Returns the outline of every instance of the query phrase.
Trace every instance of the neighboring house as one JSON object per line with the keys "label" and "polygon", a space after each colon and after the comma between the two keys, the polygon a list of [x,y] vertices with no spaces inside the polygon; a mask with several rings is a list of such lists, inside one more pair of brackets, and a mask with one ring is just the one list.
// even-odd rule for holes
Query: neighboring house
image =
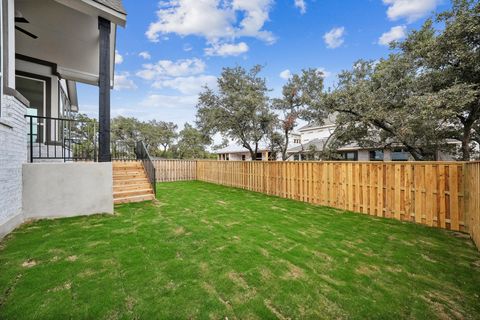
{"label": "neighboring house", "polygon": [[[218,160],[241,161],[251,161],[252,159],[249,150],[237,144],[230,144],[229,146],[214,151],[217,156]],[[257,157],[257,161],[266,161],[271,160],[271,151],[267,143],[261,142],[258,149]],[[301,141],[301,133],[292,132],[289,137],[289,146],[296,146],[300,145]],[[281,160],[281,156],[278,152],[275,160]]]}
{"label": "neighboring house", "polygon": [[[291,134],[289,147],[287,153],[288,157],[287,161],[305,161],[322,160],[321,153],[331,141],[330,139],[335,130],[336,126],[334,117],[330,117],[321,124],[310,123],[299,128],[296,133]],[[339,160],[352,161],[414,161],[413,157],[408,153],[402,145],[398,144],[385,149],[371,148],[365,148],[361,147],[356,144],[350,144],[338,149]],[[231,145],[216,151],[219,160],[247,161],[251,160],[250,154],[247,149],[237,145]],[[266,160],[269,149],[266,144],[262,144],[259,149],[259,153],[258,160]],[[437,156],[438,160],[443,161],[450,161],[455,159],[451,155],[440,152]],[[455,141],[451,140],[446,143],[453,144],[459,144]],[[281,160],[281,157],[277,154],[276,160]]]}
{"label": "neighboring house", "polygon": [[[232,144],[228,146],[214,151],[215,154],[217,154],[218,160],[235,161],[250,161],[252,160],[250,152],[245,148],[236,144]],[[265,144],[261,144],[258,149],[257,158],[256,156],[257,161],[267,161],[269,156],[269,148]]]}
{"label": "neighboring house", "polygon": [[[290,156],[289,160],[322,160],[319,154],[330,143],[329,139],[332,135],[336,127],[334,119],[327,119],[322,125],[312,124],[305,125],[298,130],[301,135],[301,145],[295,146],[288,149],[288,153]],[[389,149],[367,148],[360,147],[356,144],[352,144],[342,147],[337,150],[341,160],[352,161],[414,161],[413,157],[409,154],[401,144],[393,145]],[[454,160],[452,156],[445,153],[439,152],[437,160],[446,161]],[[451,140],[446,143],[453,144],[459,144],[455,141]]]}
{"label": "neighboring house", "polygon": [[[113,82],[117,25],[124,26],[126,22],[126,13],[120,0],[0,0],[1,58],[0,149],[0,238],[25,220],[44,217],[66,216],[104,212],[113,212],[112,179],[112,168],[110,150],[110,92]],[[82,154],[74,149],[79,143],[72,137],[88,137],[80,126],[72,120],[72,115],[79,110],[76,87],[77,82],[99,86],[99,114],[98,131],[98,141],[92,142],[96,148],[94,162],[87,163],[73,162],[68,160],[82,160]],[[90,135],[96,139],[96,131]]]}

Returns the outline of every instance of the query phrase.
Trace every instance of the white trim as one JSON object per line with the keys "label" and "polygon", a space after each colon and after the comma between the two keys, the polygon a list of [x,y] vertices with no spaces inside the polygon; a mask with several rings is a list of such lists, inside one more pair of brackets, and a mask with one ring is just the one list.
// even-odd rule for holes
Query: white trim
{"label": "white trim", "polygon": [[93,85],[98,86],[98,82],[99,80],[98,75],[93,74],[67,68],[63,67],[57,66],[57,71],[61,77],[62,78],[64,79],[76,81]]}

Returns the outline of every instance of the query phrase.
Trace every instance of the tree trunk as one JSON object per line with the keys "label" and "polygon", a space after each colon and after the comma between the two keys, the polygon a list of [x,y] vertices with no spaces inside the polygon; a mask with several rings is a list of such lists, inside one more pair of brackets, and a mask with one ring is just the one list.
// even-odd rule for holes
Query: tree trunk
{"label": "tree trunk", "polygon": [[289,143],[289,131],[287,128],[284,132],[285,136],[285,143],[283,148],[282,149],[282,160],[285,161],[286,161],[288,157],[287,154],[288,147]]}
{"label": "tree trunk", "polygon": [[471,129],[472,125],[467,123],[464,126],[461,149],[462,151],[462,161],[470,161],[470,151],[471,133]]}

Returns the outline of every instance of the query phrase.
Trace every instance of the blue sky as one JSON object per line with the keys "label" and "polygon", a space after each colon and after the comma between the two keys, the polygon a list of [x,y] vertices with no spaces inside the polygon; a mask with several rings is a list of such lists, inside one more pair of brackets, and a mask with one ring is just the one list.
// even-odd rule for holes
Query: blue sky
{"label": "blue sky", "polygon": [[[298,72],[303,68],[318,68],[326,73],[326,86],[334,85],[337,72],[349,68],[356,59],[377,59],[388,55],[387,41],[401,38],[410,30],[418,28],[434,10],[441,11],[448,8],[449,0],[207,0],[173,0],[169,1],[147,0],[123,0],[128,14],[126,29],[118,28],[117,45],[116,84],[112,96],[112,115],[134,116],[142,120],[153,119],[176,122],[181,128],[185,122],[193,122],[195,118],[195,106],[198,93],[203,84],[215,85],[215,79],[224,67],[240,65],[248,68],[256,64],[261,64],[273,97],[278,95],[289,74]],[[80,111],[97,117],[98,103],[98,87],[79,84]]]}

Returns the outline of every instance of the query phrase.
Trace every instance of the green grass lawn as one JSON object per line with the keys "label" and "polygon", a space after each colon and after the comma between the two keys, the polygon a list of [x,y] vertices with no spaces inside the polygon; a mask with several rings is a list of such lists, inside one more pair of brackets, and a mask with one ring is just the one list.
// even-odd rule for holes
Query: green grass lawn
{"label": "green grass lawn", "polygon": [[467,236],[413,224],[372,217],[200,182],[177,182],[158,184],[158,201],[118,206],[115,216],[98,216],[34,222],[21,227],[0,243],[0,319],[62,319],[66,318],[113,319],[172,319],[277,319],[299,318],[306,319],[355,318],[384,319],[413,318],[417,319],[480,318],[480,255]]}

